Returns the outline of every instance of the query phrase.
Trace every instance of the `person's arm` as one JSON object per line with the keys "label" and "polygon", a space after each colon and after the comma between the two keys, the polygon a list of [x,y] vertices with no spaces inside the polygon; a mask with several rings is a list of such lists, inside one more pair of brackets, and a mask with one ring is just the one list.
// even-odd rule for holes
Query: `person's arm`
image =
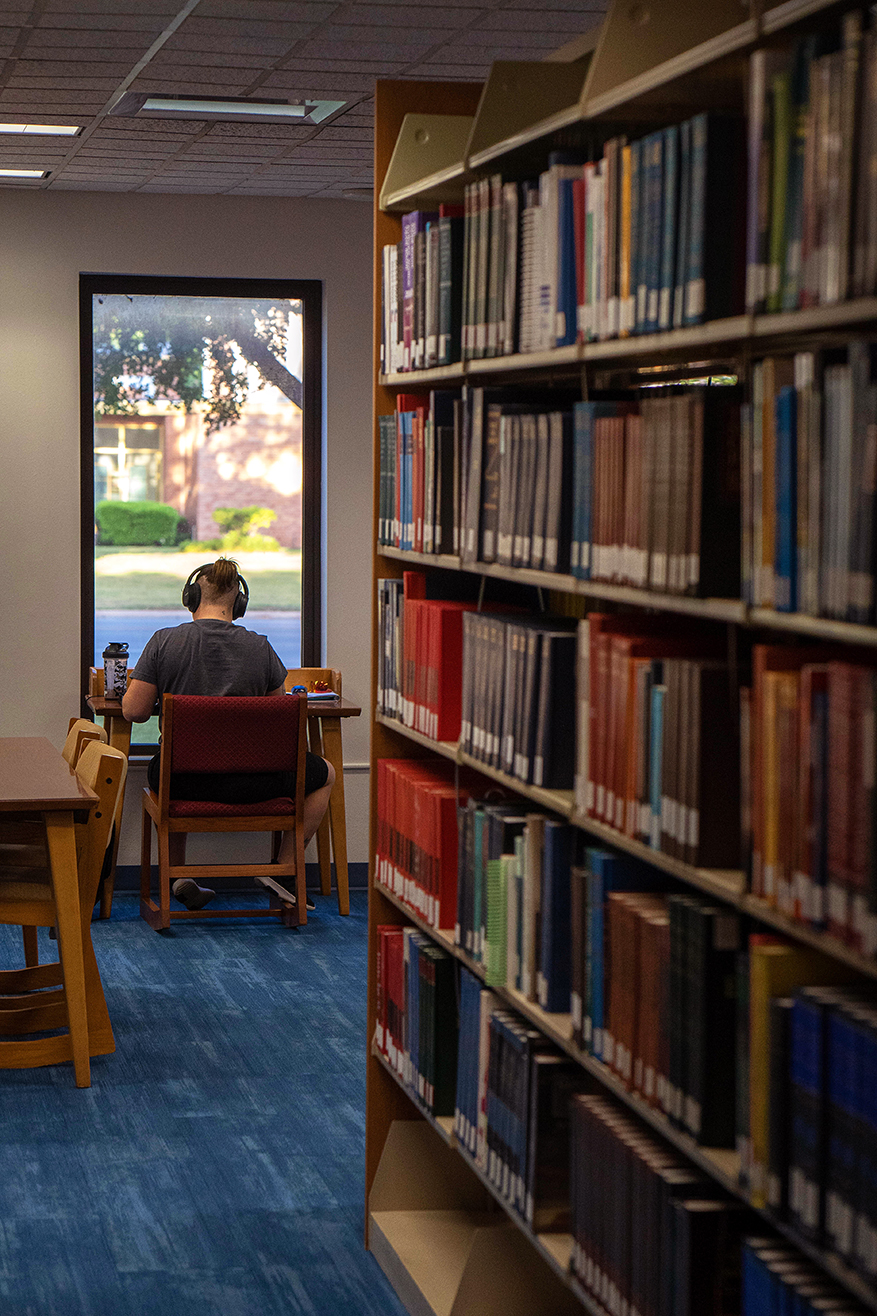
{"label": "person's arm", "polygon": [[139,723],[147,721],[153,713],[158,693],[157,686],[152,683],[132,678],[122,700],[122,714],[127,721]]}
{"label": "person's arm", "polygon": [[283,695],[286,693],[284,685],[280,685],[278,688],[268,691],[268,697],[275,696]]}

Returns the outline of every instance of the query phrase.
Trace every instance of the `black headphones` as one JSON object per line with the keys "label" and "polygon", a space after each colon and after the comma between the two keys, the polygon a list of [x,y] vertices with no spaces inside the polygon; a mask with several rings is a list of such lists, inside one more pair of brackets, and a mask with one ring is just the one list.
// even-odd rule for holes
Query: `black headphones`
{"label": "black headphones", "polygon": [[[200,584],[196,583],[199,576],[208,571],[215,564],[207,563],[195,569],[190,575],[182,590],[182,602],[184,607],[194,614],[200,606],[202,593]],[[237,577],[239,589],[234,601],[232,612],[233,620],[238,620],[244,616],[248,607],[249,592],[246,580],[238,572]]]}

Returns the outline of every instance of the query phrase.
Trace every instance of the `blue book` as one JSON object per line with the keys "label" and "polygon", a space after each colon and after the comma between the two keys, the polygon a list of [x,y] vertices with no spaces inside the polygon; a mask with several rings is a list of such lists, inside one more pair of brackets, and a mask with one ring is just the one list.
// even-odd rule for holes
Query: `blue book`
{"label": "blue book", "polygon": [[690,165],[690,199],[687,271],[683,325],[699,324],[704,318],[706,299],[704,264],[705,231],[707,200],[706,194],[707,182],[708,116],[703,112],[691,119]]}
{"label": "blue book", "polygon": [[573,830],[570,826],[555,819],[545,820],[540,910],[541,932],[537,989],[538,1004],[549,1013],[569,1013],[571,982],[571,889],[570,876]]}
{"label": "blue book", "polygon": [[651,689],[651,702],[649,724],[649,747],[648,761],[649,783],[649,815],[650,819],[649,844],[653,849],[661,849],[662,758],[663,754],[663,716],[666,688],[663,684],[656,680]]}
{"label": "blue book", "polygon": [[454,1130],[461,1145],[473,1155],[475,1148],[475,1131],[477,1127],[477,1093],[481,984],[469,971],[460,967],[460,991],[457,1090],[455,1107]]}
{"label": "blue book", "polygon": [[798,608],[797,533],[797,392],[792,385],[781,387],[775,398],[775,493],[776,527],[774,572],[775,586],[775,606],[779,611],[796,612]]}
{"label": "blue book", "polygon": [[826,1051],[826,1005],[821,988],[803,988],[795,994],[791,1023],[791,1077],[789,1155],[790,1181],[798,1187],[790,1194],[789,1217],[794,1228],[809,1240],[822,1242],[824,1221],[824,1204],[823,1188],[825,1173],[824,1107]]}
{"label": "blue book", "polygon": [[643,249],[641,254],[637,309],[637,332],[655,332],[658,327],[658,309],[661,267],[663,194],[663,165],[664,135],[662,131],[648,135],[643,144]]}
{"label": "blue book", "polygon": [[558,182],[559,215],[558,220],[558,284],[557,293],[556,346],[573,345],[577,340],[577,289],[573,186],[573,179],[561,176]]}
{"label": "blue book", "polygon": [[637,315],[638,293],[640,283],[641,253],[643,226],[642,214],[643,180],[642,162],[643,150],[643,140],[639,139],[631,143],[630,246],[630,266],[628,306],[626,310],[625,326],[630,333],[635,333],[637,328]]}
{"label": "blue book", "polygon": [[685,311],[687,276],[689,265],[689,238],[691,199],[691,120],[686,120],[679,127],[679,159],[678,163],[679,179],[678,213],[672,324],[674,328],[681,327],[685,322]]}
{"label": "blue book", "polygon": [[664,173],[662,239],[657,329],[666,330],[672,328],[672,315],[675,286],[675,256],[679,203],[679,129],[676,124],[664,130]]}
{"label": "blue book", "polygon": [[856,1207],[859,1199],[858,1169],[861,1150],[856,1119],[860,1079],[859,1070],[862,1059],[858,1023],[843,1007],[843,1001],[827,1013],[826,1111],[827,1117],[826,1195],[830,1208],[826,1214],[827,1242],[834,1252],[846,1260],[852,1261],[854,1253]]}

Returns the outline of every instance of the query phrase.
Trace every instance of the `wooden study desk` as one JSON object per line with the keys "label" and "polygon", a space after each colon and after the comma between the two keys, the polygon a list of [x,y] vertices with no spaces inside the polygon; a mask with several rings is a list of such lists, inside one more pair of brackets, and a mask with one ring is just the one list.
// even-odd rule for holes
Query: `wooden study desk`
{"label": "wooden study desk", "polygon": [[[335,770],[335,781],[330,799],[328,819],[324,819],[317,834],[318,854],[322,895],[329,895],[331,888],[329,838],[335,863],[339,913],[349,915],[349,891],[343,768],[341,733],[342,719],[361,716],[362,708],[342,697],[331,701],[308,700],[308,747],[311,752],[325,758]],[[121,701],[91,694],[86,701],[92,711],[103,720],[109,743],[126,754],[130,753],[131,725],[122,717]]]}
{"label": "wooden study desk", "polygon": [[[97,796],[82,784],[56,748],[45,738],[0,738],[0,836],[5,823],[40,818],[44,824],[57,917],[57,935],[62,964],[69,1019],[69,1040],[77,1087],[88,1087],[90,1082],[89,1044],[78,872],[74,828],[75,814],[92,809],[97,803]],[[49,1042],[65,1042],[63,1038],[51,1038]]]}

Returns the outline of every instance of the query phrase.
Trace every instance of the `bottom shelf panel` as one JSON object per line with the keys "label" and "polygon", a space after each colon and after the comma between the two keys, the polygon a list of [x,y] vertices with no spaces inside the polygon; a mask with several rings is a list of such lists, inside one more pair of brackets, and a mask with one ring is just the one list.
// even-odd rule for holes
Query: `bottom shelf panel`
{"label": "bottom shelf panel", "polygon": [[452,1311],[477,1234],[482,1228],[491,1226],[497,1217],[491,1213],[476,1213],[463,1210],[371,1211],[369,1218],[369,1246],[396,1293],[412,1316],[449,1316]]}
{"label": "bottom shelf panel", "polygon": [[582,1304],[553,1267],[563,1272],[568,1264],[569,1240],[565,1236],[556,1240],[559,1253],[547,1262],[536,1245],[528,1245],[460,1155],[445,1144],[426,1121],[396,1121],[391,1125],[369,1200],[369,1247],[411,1316],[492,1316],[581,1316]]}

